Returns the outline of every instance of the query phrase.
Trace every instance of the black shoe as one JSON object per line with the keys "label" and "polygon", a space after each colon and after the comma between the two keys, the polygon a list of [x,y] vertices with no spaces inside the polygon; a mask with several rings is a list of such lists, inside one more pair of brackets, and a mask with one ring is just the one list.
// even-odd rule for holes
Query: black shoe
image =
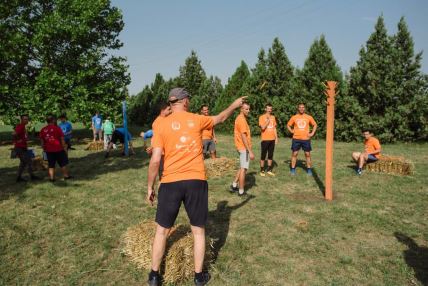
{"label": "black shoe", "polygon": [[109,157],[109,153],[106,153],[104,157],[104,158],[108,158]]}
{"label": "black shoe", "polygon": [[17,177],[16,182],[27,182],[27,180],[23,178],[20,176],[21,177]]}
{"label": "black shoe", "polygon": [[160,286],[161,284],[161,278],[159,274],[154,274],[150,273],[149,276],[149,280],[148,278],[147,284],[150,286]]}
{"label": "black shoe", "polygon": [[57,180],[54,179],[50,179],[48,180],[53,183]]}
{"label": "black shoe", "polygon": [[194,280],[195,285],[197,286],[201,286],[206,285],[209,281],[211,277],[209,273],[207,272],[202,272],[202,279],[200,280],[195,277]]}
{"label": "black shoe", "polygon": [[247,193],[245,190],[241,195],[241,192],[240,194],[238,190],[238,196],[241,196],[239,197],[247,195]]}
{"label": "black shoe", "polygon": [[69,177],[64,177],[64,181],[65,180],[73,179],[73,176],[67,176]]}
{"label": "black shoe", "polygon": [[230,192],[233,193],[240,191],[239,190],[239,188],[237,187],[233,187],[233,185],[230,185]]}
{"label": "black shoe", "polygon": [[33,175],[31,175],[31,180],[34,181],[41,180],[41,178],[37,176]]}

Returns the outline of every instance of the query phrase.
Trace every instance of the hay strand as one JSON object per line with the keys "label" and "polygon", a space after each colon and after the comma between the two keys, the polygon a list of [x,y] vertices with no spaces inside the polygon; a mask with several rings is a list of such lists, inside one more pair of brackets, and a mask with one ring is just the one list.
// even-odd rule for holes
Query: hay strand
{"label": "hay strand", "polygon": [[34,156],[36,157],[32,159],[32,169],[35,171],[43,171],[48,169],[48,162],[43,160],[44,159],[40,156]]}
{"label": "hay strand", "polygon": [[207,159],[203,162],[205,163],[206,174],[208,178],[224,176],[226,172],[227,173],[232,173],[232,172],[237,170],[239,165],[237,160],[224,157],[219,157],[221,158],[211,159]]}
{"label": "hay strand", "polygon": [[104,150],[104,144],[105,143],[101,142],[95,141],[97,142],[90,142],[85,148],[85,150],[93,151],[97,151]]}
{"label": "hay strand", "polygon": [[390,156],[382,155],[377,162],[370,163],[366,165],[365,169],[370,172],[374,172],[391,174],[402,175],[411,175],[414,170],[414,166],[412,162],[408,160],[403,157],[397,156]]}

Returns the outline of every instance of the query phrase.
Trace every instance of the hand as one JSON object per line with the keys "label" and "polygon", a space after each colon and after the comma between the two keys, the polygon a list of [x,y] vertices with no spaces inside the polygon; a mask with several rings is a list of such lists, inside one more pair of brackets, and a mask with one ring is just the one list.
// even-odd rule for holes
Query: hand
{"label": "hand", "polygon": [[154,205],[154,201],[156,197],[155,190],[154,192],[153,188],[148,188],[146,200],[148,204],[152,206]]}
{"label": "hand", "polygon": [[213,139],[215,144],[217,144],[217,138],[215,138]]}
{"label": "hand", "polygon": [[145,149],[147,154],[151,156],[152,155],[153,147],[148,147]]}
{"label": "hand", "polygon": [[254,153],[251,151],[249,151],[249,154],[250,160],[254,160],[255,158]]}
{"label": "hand", "polygon": [[244,96],[242,97],[241,97],[235,100],[231,105],[234,109],[236,109],[242,106],[243,103],[248,96]]}
{"label": "hand", "polygon": [[277,137],[275,140],[275,144],[276,146],[279,142],[279,139]]}
{"label": "hand", "polygon": [[309,133],[308,137],[309,135],[309,138],[311,138],[315,135],[313,133]]}
{"label": "hand", "polygon": [[144,132],[141,132],[140,134],[141,135],[139,136],[144,138]]}

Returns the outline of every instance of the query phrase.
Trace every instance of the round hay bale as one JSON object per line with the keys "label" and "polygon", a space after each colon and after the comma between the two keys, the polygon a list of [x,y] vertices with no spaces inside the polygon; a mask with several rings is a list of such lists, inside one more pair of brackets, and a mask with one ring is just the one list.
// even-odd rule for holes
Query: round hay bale
{"label": "round hay bale", "polygon": [[41,156],[34,156],[36,157],[32,159],[32,167],[34,171],[43,171],[48,169],[48,164],[46,160],[45,162]]}
{"label": "round hay bale", "polygon": [[236,159],[232,159],[224,157],[218,157],[220,158],[212,159],[207,159],[204,161],[205,165],[206,174],[208,178],[224,176],[226,172],[232,172],[237,170],[239,165],[239,163]]}
{"label": "round hay bale", "polygon": [[374,172],[391,174],[402,175],[412,175],[414,168],[414,164],[410,161],[403,157],[382,155],[384,156],[379,157],[378,161],[372,163],[366,164],[365,169],[370,172]]}
{"label": "round hay bale", "polygon": [[101,142],[95,141],[97,142],[90,142],[85,148],[85,150],[93,151],[97,151],[104,150],[104,144],[105,143]]}
{"label": "round hay bale", "polygon": [[[168,235],[167,244],[163,261],[164,269],[163,279],[166,284],[171,283],[175,284],[180,283],[189,279],[194,276],[193,247],[193,238],[189,226],[179,225],[174,226]],[[144,221],[137,225],[129,228],[122,237],[123,246],[121,251],[131,259],[136,264],[138,268],[151,269],[151,248],[156,229],[156,223],[152,221]],[[205,261],[205,267],[208,267],[213,257],[213,240],[207,237],[207,243]]]}

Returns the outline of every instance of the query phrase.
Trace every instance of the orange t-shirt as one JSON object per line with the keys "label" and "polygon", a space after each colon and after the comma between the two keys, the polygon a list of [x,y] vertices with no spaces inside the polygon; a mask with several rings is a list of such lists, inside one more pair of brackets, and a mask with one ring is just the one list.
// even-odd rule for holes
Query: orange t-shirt
{"label": "orange t-shirt", "polygon": [[213,133],[214,129],[213,127],[212,127],[208,129],[204,129],[202,133],[202,139],[205,140],[212,140],[214,137]]}
{"label": "orange t-shirt", "polygon": [[246,134],[246,138],[250,149],[251,147],[251,135],[249,126],[245,117],[243,114],[239,114],[236,118],[235,120],[234,131],[234,137],[235,145],[238,151],[246,150],[246,148],[242,140],[241,134],[244,133]]}
{"label": "orange t-shirt", "polygon": [[316,122],[315,121],[312,116],[306,114],[300,115],[302,114],[297,114],[293,116],[292,116],[290,120],[288,121],[287,125],[291,127],[293,127],[294,132],[293,137],[293,139],[304,140],[309,140],[309,124],[313,127],[317,126]]}
{"label": "orange t-shirt", "polygon": [[[374,137],[372,137],[364,141],[365,149],[365,150],[368,154],[372,154],[373,152],[377,151],[381,149],[381,147],[380,143],[378,139]],[[380,153],[376,153],[378,154],[373,154],[376,158],[378,158],[380,157]]]}
{"label": "orange t-shirt", "polygon": [[155,126],[154,135],[151,143],[154,148],[161,148],[164,152],[164,169],[161,182],[165,183],[186,180],[206,180],[205,168],[203,160],[202,149],[202,130],[212,128],[214,124],[212,117],[199,115],[183,111],[184,112],[175,112],[159,121]]}
{"label": "orange t-shirt", "polygon": [[[269,117],[270,118],[270,122],[269,123],[264,131],[262,129],[261,134],[261,140],[264,141],[268,141],[275,140],[276,138],[276,132],[275,134],[276,127],[277,125],[275,116],[271,115]],[[259,117],[259,126],[261,127],[266,125],[266,121],[268,117],[267,115],[268,114],[264,114]]]}
{"label": "orange t-shirt", "polygon": [[153,121],[152,126],[152,130],[155,130],[158,126],[159,125],[161,120],[165,118],[166,117],[164,117],[160,115]]}

